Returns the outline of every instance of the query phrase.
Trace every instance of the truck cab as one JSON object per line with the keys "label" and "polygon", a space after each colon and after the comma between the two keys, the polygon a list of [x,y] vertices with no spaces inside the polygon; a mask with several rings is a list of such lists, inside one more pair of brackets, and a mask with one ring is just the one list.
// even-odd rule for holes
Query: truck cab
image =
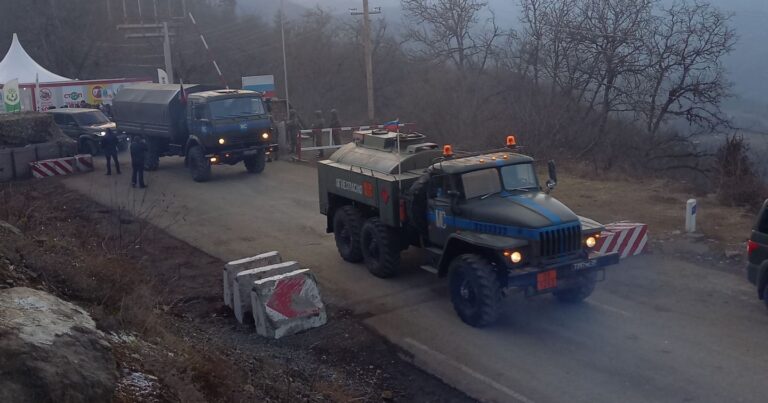
{"label": "truck cab", "polygon": [[762,206],[758,215],[747,244],[748,260],[747,269],[749,281],[757,287],[758,297],[763,300],[768,308],[768,200],[766,200]]}
{"label": "truck cab", "polygon": [[207,155],[221,157],[219,163],[227,163],[233,154],[232,149],[244,149],[266,145],[270,145],[273,138],[273,126],[265,103],[260,94],[251,91],[235,90],[216,90],[195,93],[188,95],[187,120],[190,137],[200,145],[204,147]]}

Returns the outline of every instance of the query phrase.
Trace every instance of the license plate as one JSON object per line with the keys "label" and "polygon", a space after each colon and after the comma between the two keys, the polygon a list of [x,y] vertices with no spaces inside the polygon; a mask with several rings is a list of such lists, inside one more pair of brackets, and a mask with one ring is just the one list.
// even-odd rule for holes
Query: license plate
{"label": "license plate", "polygon": [[557,287],[557,270],[549,270],[551,271],[542,272],[537,274],[537,290],[541,291],[546,289],[555,288]]}
{"label": "license plate", "polygon": [[589,261],[574,263],[572,267],[574,271],[575,270],[581,270],[594,267],[597,266],[598,262],[597,260],[589,260]]}

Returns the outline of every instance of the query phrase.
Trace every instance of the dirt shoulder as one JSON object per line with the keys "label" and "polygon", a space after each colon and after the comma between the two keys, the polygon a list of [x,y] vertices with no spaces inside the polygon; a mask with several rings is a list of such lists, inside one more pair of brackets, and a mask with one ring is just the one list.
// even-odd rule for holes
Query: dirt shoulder
{"label": "dirt shoulder", "polygon": [[21,236],[6,228],[0,228],[0,287],[27,286],[46,290],[87,308],[101,329],[112,334],[114,350],[122,377],[114,400],[119,401],[378,401],[382,400],[452,402],[471,401],[466,396],[400,358],[400,350],[366,328],[349,312],[329,307],[329,325],[277,341],[258,338],[250,326],[238,325],[228,310],[222,308],[220,282],[222,262],[144,222],[92,202],[54,180],[37,182],[4,184],[0,189],[0,219],[19,229]]}

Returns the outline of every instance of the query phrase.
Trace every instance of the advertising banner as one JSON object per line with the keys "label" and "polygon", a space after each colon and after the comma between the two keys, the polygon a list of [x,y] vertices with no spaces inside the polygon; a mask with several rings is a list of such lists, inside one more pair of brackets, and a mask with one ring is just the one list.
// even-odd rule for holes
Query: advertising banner
{"label": "advertising banner", "polygon": [[19,84],[17,79],[15,79],[10,81],[4,85],[3,98],[6,112],[21,112],[21,95],[19,89]]}

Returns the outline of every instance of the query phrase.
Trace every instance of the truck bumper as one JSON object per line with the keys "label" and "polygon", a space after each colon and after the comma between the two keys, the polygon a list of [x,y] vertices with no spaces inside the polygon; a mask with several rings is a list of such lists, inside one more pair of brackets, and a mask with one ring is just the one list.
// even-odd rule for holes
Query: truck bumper
{"label": "truck bumper", "polygon": [[508,288],[524,288],[529,295],[548,293],[560,289],[570,288],[576,282],[580,280],[585,276],[593,276],[604,272],[605,267],[619,263],[619,253],[613,253],[605,254],[591,253],[588,258],[565,262],[550,266],[538,267],[529,267],[518,270],[511,270],[508,277]]}
{"label": "truck bumper", "polygon": [[263,144],[261,145],[253,146],[245,148],[229,149],[224,150],[220,149],[209,149],[206,157],[209,158],[216,157],[217,161],[211,163],[218,164],[235,164],[241,161],[246,157],[258,154],[259,152],[263,151],[266,153],[278,152],[279,148],[278,144]]}

